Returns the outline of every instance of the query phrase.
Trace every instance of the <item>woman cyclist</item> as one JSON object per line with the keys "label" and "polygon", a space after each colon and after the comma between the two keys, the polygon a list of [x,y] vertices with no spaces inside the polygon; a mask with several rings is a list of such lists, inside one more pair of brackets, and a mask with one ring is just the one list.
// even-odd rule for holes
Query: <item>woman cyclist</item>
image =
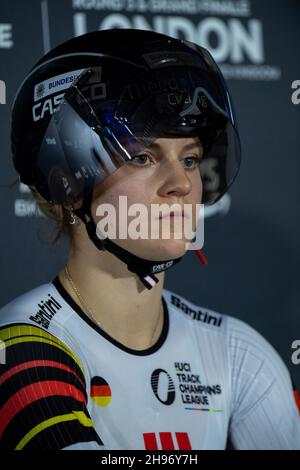
{"label": "woman cyclist", "polygon": [[[3,449],[139,449],[154,450],[225,449],[229,438],[236,449],[300,449],[300,419],[288,370],[274,348],[254,329],[242,321],[197,305],[178,294],[163,288],[165,271],[180,261],[190,246],[204,263],[196,230],[201,224],[199,204],[214,204],[231,186],[240,166],[240,143],[229,93],[220,71],[208,52],[198,45],[151,31],[118,29],[89,33],[67,41],[44,56],[31,70],[17,92],[12,113],[12,149],[14,165],[22,182],[29,185],[41,208],[69,235],[70,247],[67,262],[54,279],[27,292],[3,307],[0,313],[0,336],[6,359],[0,370],[1,409],[0,414],[0,441]],[[146,228],[146,237],[136,237],[136,221]],[[189,222],[192,228],[191,235],[174,236]],[[153,216],[151,208],[162,204],[162,210]],[[168,237],[162,237],[165,226],[170,229]],[[149,233],[156,221],[156,236]],[[140,210],[139,217],[133,209],[137,203]]]}

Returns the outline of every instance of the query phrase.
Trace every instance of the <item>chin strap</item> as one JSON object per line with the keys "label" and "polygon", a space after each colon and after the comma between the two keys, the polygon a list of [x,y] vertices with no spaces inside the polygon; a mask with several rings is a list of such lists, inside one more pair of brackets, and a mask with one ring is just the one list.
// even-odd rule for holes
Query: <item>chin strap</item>
{"label": "chin strap", "polygon": [[[137,256],[122,248],[109,239],[110,238],[100,239],[97,235],[97,229],[91,213],[91,201],[92,193],[90,193],[84,197],[82,207],[73,211],[82,221],[85,224],[88,235],[90,239],[98,249],[105,249],[113,254],[125,263],[130,271],[136,273],[141,281],[149,290],[157,284],[160,280],[154,275],[170,268],[179,262],[183,257],[159,261],[146,260]],[[199,250],[195,250],[196,253],[202,264],[206,265],[207,262],[204,256]]]}

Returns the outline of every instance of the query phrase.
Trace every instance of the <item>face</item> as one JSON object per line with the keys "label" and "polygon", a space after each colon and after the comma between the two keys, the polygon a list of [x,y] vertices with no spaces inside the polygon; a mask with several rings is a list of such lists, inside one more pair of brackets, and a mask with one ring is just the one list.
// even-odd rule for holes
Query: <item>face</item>
{"label": "face", "polygon": [[[185,236],[183,223],[188,225],[195,232],[198,216],[196,205],[201,203],[202,193],[202,183],[199,168],[200,161],[203,155],[203,148],[198,137],[173,136],[168,135],[157,139],[144,151],[134,156],[133,160],[125,164],[94,188],[92,208],[93,217],[96,224],[101,223],[105,226],[104,222],[108,220],[108,212],[100,212],[104,208],[103,204],[109,204],[114,207],[116,216],[111,223],[110,227],[115,227],[116,237],[113,241],[118,245],[136,255],[145,259],[158,261],[180,257],[186,252],[186,244],[192,239]],[[176,209],[183,209],[185,204],[189,205],[190,211],[189,221],[186,217],[179,216],[171,217],[160,217]],[[142,227],[147,238],[141,238],[133,239],[139,231]],[[126,230],[126,238],[121,238],[119,229]],[[134,204],[141,204],[139,212],[134,211]],[[154,210],[161,204],[165,204],[160,212]],[[119,196],[123,196],[123,208],[120,204]],[[120,215],[123,221],[119,220]]]}

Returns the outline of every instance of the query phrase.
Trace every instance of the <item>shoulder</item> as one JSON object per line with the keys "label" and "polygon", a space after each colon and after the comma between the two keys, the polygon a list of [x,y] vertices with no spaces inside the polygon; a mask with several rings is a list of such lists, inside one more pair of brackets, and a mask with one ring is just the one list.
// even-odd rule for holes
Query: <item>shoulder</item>
{"label": "shoulder", "polygon": [[276,375],[283,376],[286,380],[289,376],[289,372],[284,362],[278,352],[268,339],[248,323],[239,319],[229,316],[228,315],[227,323],[228,345],[233,367],[240,367],[241,361],[252,368],[262,368],[268,371],[268,375],[272,374],[275,378]]}
{"label": "shoulder", "polygon": [[246,322],[230,317],[228,321],[228,345],[231,381],[231,419],[230,432],[235,448],[240,449],[299,449],[300,427],[297,393],[293,383],[291,374],[287,366],[274,346],[260,333]]}
{"label": "shoulder", "polygon": [[55,289],[52,283],[44,283],[20,295],[5,305],[0,310],[0,325],[3,325],[7,323],[20,322],[20,321],[32,323],[39,311],[44,312],[44,317],[45,321],[43,325],[47,326],[47,320],[50,320],[51,316],[54,316],[57,311],[61,309],[62,305]]}
{"label": "shoulder", "polygon": [[163,289],[163,296],[166,301],[168,307],[172,312],[176,312],[179,316],[186,319],[203,329],[203,328],[209,331],[219,332],[228,338],[228,344],[236,337],[247,339],[250,341],[250,339],[254,340],[263,339],[259,333],[247,323],[232,316],[226,313],[217,311],[211,308],[199,304],[192,301],[186,297],[173,291],[167,289]]}
{"label": "shoulder", "polygon": [[74,313],[70,307],[64,300],[51,282],[40,285],[15,298],[0,309],[0,341],[7,341],[13,337],[17,343],[24,342],[30,344],[35,343],[36,348],[41,349],[44,342],[43,348],[47,344],[52,346],[57,345],[59,349],[67,348],[69,352],[82,355],[78,343],[69,330],[68,325],[68,319],[72,320]]}
{"label": "shoulder", "polygon": [[231,367],[237,367],[241,365],[242,358],[247,362],[258,367],[264,362],[274,369],[280,369],[280,373],[286,376],[289,374],[285,364],[276,350],[268,340],[250,324],[231,315],[208,308],[191,301],[184,296],[167,289],[163,289],[163,295],[169,309],[196,325],[202,330],[204,329],[209,332],[218,332],[222,335],[226,345],[231,362]]}
{"label": "shoulder", "polygon": [[230,317],[228,321],[228,346],[231,378],[232,396],[232,423],[244,422],[251,416],[254,421],[262,414],[268,417],[269,422],[274,424],[274,429],[286,420],[288,426],[297,421],[297,437],[299,433],[299,412],[297,408],[296,393],[290,371],[281,356],[272,344],[259,332],[247,323],[238,319]]}
{"label": "shoulder", "polygon": [[65,310],[62,299],[58,294],[52,283],[45,283],[15,298],[0,309],[0,342],[2,347],[5,351],[5,359],[9,364],[18,363],[24,357],[31,361],[43,359],[50,361],[63,362],[66,364],[72,362],[74,367],[77,367],[81,375],[84,370],[82,359],[78,346],[61,321],[55,322],[55,314],[59,315],[61,310]]}

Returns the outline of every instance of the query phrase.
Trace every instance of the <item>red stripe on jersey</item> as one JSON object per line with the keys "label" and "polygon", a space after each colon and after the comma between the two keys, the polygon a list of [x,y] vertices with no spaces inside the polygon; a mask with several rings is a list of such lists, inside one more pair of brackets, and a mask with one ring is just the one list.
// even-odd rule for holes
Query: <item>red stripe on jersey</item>
{"label": "red stripe on jersey", "polygon": [[1,385],[7,380],[17,373],[34,367],[53,367],[61,369],[73,374],[80,381],[84,388],[86,386],[85,385],[80,377],[74,371],[64,364],[53,361],[41,360],[38,360],[34,361],[29,361],[21,364],[10,369],[4,373],[0,376],[0,385]]}
{"label": "red stripe on jersey", "polygon": [[298,408],[299,414],[300,412],[300,397],[299,393],[297,389],[296,389],[293,391],[295,400]]}
{"label": "red stripe on jersey", "polygon": [[158,447],[156,438],[155,433],[144,433],[143,435],[145,447],[146,450],[158,450]]}
{"label": "red stripe on jersey", "polygon": [[14,417],[28,405],[42,398],[45,398],[51,396],[70,396],[86,405],[86,400],[82,393],[74,386],[65,382],[55,381],[42,381],[24,387],[13,395],[5,404],[0,412],[0,439],[7,426]]}
{"label": "red stripe on jersey", "polygon": [[162,450],[175,450],[175,449],[171,433],[169,432],[160,432],[159,434],[162,447]]}
{"label": "red stripe on jersey", "polygon": [[192,448],[189,439],[188,434],[184,432],[175,432],[176,437],[178,444],[179,450],[192,450]]}

